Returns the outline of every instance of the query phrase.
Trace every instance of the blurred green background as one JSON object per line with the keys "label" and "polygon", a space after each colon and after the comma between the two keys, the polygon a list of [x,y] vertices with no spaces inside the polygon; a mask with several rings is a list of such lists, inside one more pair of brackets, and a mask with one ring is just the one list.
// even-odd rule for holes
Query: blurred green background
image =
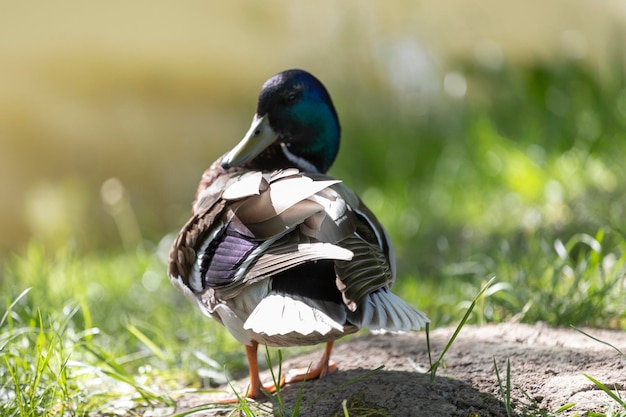
{"label": "blurred green background", "polygon": [[[568,200],[621,190],[621,154],[626,115],[626,92],[623,85],[626,7],[620,1],[564,1],[505,3],[495,1],[347,2],[123,2],[89,3],[70,1],[49,3],[3,2],[0,22],[0,248],[21,251],[32,237],[56,247],[69,244],[86,251],[151,240],[177,230],[187,217],[194,188],[203,169],[240,139],[248,126],[261,85],[272,73],[297,66],[313,72],[327,85],[337,105],[344,130],[341,153],[332,172],[358,191],[388,225],[402,253],[438,243],[430,240],[449,228],[471,235],[568,223],[573,219],[594,222],[593,213],[578,217]],[[619,220],[623,213],[620,201],[605,214]],[[589,149],[606,151],[589,159]]]}
{"label": "blurred green background", "polygon": [[[0,414],[22,415],[28,401],[37,416],[64,406],[69,416],[104,408],[123,410],[137,406],[138,397],[113,383],[102,389],[103,374],[131,387],[150,402],[145,386],[170,396],[182,387],[224,383],[224,373],[245,369],[243,350],[218,323],[206,319],[171,286],[166,277],[167,253],[173,237],[190,215],[191,201],[203,169],[239,141],[249,126],[260,87],[269,76],[288,68],[308,69],[325,83],[335,102],[343,128],[341,151],[331,173],[359,193],[388,229],[396,249],[399,276],[393,290],[428,314],[434,327],[456,324],[491,274],[497,280],[475,307],[470,323],[513,321],[626,329],[626,224],[626,3],[620,0],[484,1],[258,1],[10,2],[0,2],[0,285],[7,310],[0,317],[0,398],[10,399]],[[41,357],[52,361],[42,368]]]}

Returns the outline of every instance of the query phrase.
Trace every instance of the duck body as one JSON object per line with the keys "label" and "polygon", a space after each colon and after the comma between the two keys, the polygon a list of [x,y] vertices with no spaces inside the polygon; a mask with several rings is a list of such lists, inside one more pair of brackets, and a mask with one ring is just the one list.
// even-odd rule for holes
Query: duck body
{"label": "duck body", "polygon": [[336,156],[339,145],[339,123],[334,107],[324,86],[309,73],[299,70],[290,70],[275,75],[264,84],[252,125],[242,141],[237,146],[213,163],[203,175],[194,200],[191,218],[178,234],[170,254],[169,276],[174,285],[206,314],[225,326],[234,337],[246,346],[251,374],[251,386],[248,396],[257,398],[261,391],[256,360],[257,344],[282,347],[328,343],[320,365],[320,377],[329,371],[329,356],[334,340],[363,328],[374,330],[401,331],[418,330],[429,321],[424,314],[390,292],[395,276],[395,263],[392,246],[384,229],[355,193],[341,182],[325,174]]}

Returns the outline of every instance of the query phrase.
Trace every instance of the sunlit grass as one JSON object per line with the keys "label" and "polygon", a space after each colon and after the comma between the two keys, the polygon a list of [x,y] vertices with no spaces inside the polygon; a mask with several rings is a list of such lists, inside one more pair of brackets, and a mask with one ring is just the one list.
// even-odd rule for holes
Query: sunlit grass
{"label": "sunlit grass", "polygon": [[[164,275],[165,266],[159,256],[158,246],[133,253],[81,258],[66,254],[49,255],[36,245],[25,258],[16,258],[6,270],[11,289],[26,281],[31,289],[6,300],[6,307],[0,327],[0,373],[4,382],[0,389],[0,394],[5,400],[3,414],[10,416],[27,416],[53,412],[80,415],[96,410],[120,410],[141,407],[155,407],[160,410],[173,410],[173,400],[187,388],[200,389],[199,383],[204,377],[206,386],[225,382],[224,365],[231,370],[243,366],[243,350],[215,323],[194,312],[173,290],[165,279],[162,286],[141,279],[150,273]],[[594,236],[577,234],[563,244],[557,239],[550,245],[540,240],[526,249],[531,258],[503,251],[495,263],[488,259],[477,271],[492,267],[499,276],[469,305],[478,289],[473,280],[451,273],[441,286],[418,286],[420,291],[403,291],[403,297],[433,314],[437,326],[451,324],[468,312],[462,324],[516,320],[528,322],[544,321],[554,325],[577,324],[618,327],[625,325],[621,301],[626,297],[621,251],[625,242],[620,234],[599,232]],[[89,292],[76,283],[79,277],[86,277],[99,284],[99,291]],[[398,289],[408,288],[405,281]],[[140,301],[141,296],[153,302]]]}
{"label": "sunlit grass", "polygon": [[[222,329],[210,325],[185,302],[179,302],[164,274],[164,265],[158,254],[158,248],[139,248],[136,252],[113,255],[78,256],[66,250],[51,254],[41,246],[33,244],[24,258],[15,258],[3,272],[6,306],[0,326],[0,380],[1,414],[9,416],[37,416],[48,413],[63,415],[82,415],[96,411],[112,413],[139,407],[158,407],[173,410],[172,396],[190,384],[204,378],[207,385],[225,383],[223,364],[231,363],[233,370],[239,368],[242,360],[236,352],[229,353],[234,345]],[[19,294],[15,291],[23,285],[28,289]]]}
{"label": "sunlit grass", "polygon": [[[626,89],[621,68],[602,78],[574,61],[492,70],[471,62],[458,64],[469,85],[466,99],[441,98],[439,105],[418,117],[396,112],[397,97],[382,94],[379,101],[365,101],[359,106],[343,107],[344,143],[333,173],[359,192],[391,233],[399,263],[399,275],[393,290],[431,316],[433,327],[455,324],[473,307],[463,324],[514,321],[530,323],[542,321],[555,326],[589,326],[626,329],[626,270],[623,196],[626,191],[626,170],[623,163],[626,123]],[[185,390],[206,390],[225,383],[245,368],[243,349],[216,323],[204,317],[173,289],[165,273],[171,236],[150,243],[137,232],[124,234],[128,219],[150,217],[151,211],[142,209],[131,189],[123,189],[126,213],[111,209],[110,235],[117,233],[124,247],[99,252],[83,250],[80,237],[34,241],[19,255],[9,255],[0,273],[4,306],[0,323],[0,414],[9,416],[80,415],[149,409],[155,413],[173,412],[173,401]],[[67,190],[43,192],[51,198],[32,202],[46,221],[46,206],[60,200],[82,201],[77,183],[70,181]],[[492,274],[497,278],[477,300],[475,296]],[[62,211],[62,226],[72,223],[73,211]],[[509,390],[508,375],[499,378],[505,398]],[[244,401],[240,410],[253,416],[256,412]],[[170,216],[184,218],[187,209],[170,211]],[[289,416],[300,410],[284,410]]]}

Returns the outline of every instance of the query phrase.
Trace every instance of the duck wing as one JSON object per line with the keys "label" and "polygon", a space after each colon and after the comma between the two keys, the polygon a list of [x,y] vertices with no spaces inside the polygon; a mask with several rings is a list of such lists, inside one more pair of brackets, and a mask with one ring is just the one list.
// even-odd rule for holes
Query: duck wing
{"label": "duck wing", "polygon": [[170,254],[170,276],[177,286],[203,300],[202,294],[211,289],[221,301],[234,299],[253,283],[271,279],[267,296],[249,316],[266,317],[267,309],[276,310],[277,301],[283,303],[278,309],[288,308],[295,299],[295,306],[307,305],[319,312],[326,312],[341,325],[345,320],[359,327],[406,331],[419,328],[426,320],[425,316],[389,291],[395,277],[393,250],[385,230],[354,192],[337,180],[320,174],[304,174],[294,168],[272,172],[225,172],[200,185],[194,205],[194,214],[178,235]]}
{"label": "duck wing", "polygon": [[235,295],[246,285],[271,276],[304,263],[324,259],[350,260],[352,253],[336,244],[345,236],[351,234],[356,229],[347,219],[349,208],[342,199],[337,199],[330,186],[340,182],[327,177],[314,179],[295,170],[284,170],[271,173],[251,172],[229,174],[216,177],[211,184],[198,190],[194,207],[194,214],[181,231],[175,241],[170,254],[170,277],[179,280],[197,295],[209,288],[219,288],[222,296],[228,298]]}

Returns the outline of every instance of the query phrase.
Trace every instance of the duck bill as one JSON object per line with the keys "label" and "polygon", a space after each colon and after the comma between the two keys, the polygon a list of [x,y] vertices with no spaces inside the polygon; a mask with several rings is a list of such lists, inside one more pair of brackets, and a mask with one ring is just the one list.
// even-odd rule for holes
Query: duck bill
{"label": "duck bill", "polygon": [[247,163],[260,154],[264,150],[278,139],[278,134],[271,128],[267,114],[262,116],[255,114],[250,128],[244,137],[231,151],[226,154],[222,160],[222,167],[226,169]]}

